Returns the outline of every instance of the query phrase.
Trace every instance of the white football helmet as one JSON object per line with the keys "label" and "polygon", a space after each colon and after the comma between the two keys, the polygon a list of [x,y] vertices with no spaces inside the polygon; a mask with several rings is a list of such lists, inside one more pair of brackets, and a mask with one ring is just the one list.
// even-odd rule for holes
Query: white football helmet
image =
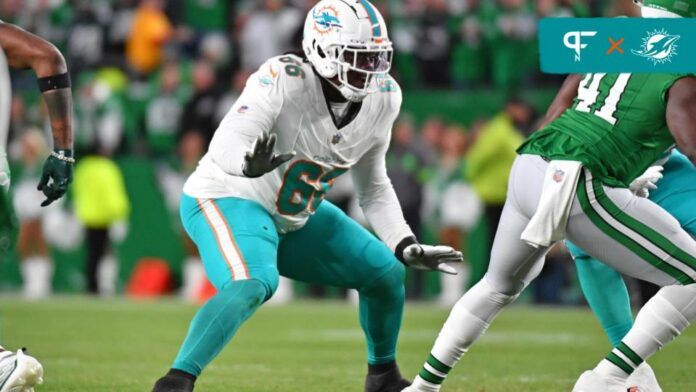
{"label": "white football helmet", "polygon": [[375,6],[366,0],[322,0],[311,9],[306,18],[302,44],[305,55],[320,75],[334,84],[345,98],[353,102],[359,102],[369,94],[378,91],[378,80],[388,74],[391,67],[393,51],[391,42],[388,37],[386,25],[382,16]]}

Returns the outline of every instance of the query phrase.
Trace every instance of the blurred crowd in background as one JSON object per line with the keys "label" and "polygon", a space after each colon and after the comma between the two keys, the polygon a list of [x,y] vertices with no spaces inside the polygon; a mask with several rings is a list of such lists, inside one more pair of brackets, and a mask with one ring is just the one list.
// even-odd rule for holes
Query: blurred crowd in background
{"label": "blurred crowd in background", "polygon": [[[34,189],[48,147],[48,129],[33,75],[29,72],[14,72],[9,156],[13,164],[13,196],[22,227],[17,251],[27,297],[41,297],[51,292],[52,249],[84,244],[85,286],[90,293],[115,292],[114,278],[119,258],[116,245],[134,232],[132,202],[140,196],[124,177],[122,160],[137,157],[149,161],[154,169],[158,192],[169,213],[167,217],[183,244],[182,290],[192,296],[202,272],[196,249],[178,228],[177,205],[183,182],[204,153],[217,125],[242,91],[248,76],[270,57],[299,49],[305,15],[315,0],[0,0],[0,19],[14,23],[53,42],[68,58],[74,87],[76,168],[74,185],[68,200],[54,209],[39,209],[40,196]],[[417,119],[405,110],[396,122],[387,167],[409,223],[425,242],[450,244],[471,256],[458,277],[441,279],[436,275],[409,273],[407,287],[410,298],[434,297],[426,281],[435,279],[440,301],[450,303],[485,273],[488,249],[505,200],[508,171],[515,156],[515,150],[541,114],[517,95],[522,91],[539,88],[555,89],[562,79],[539,73],[536,37],[537,20],[542,17],[635,15],[631,0],[380,0],[374,2],[386,18],[395,50],[393,74],[407,96],[426,90],[470,90],[480,94],[501,90],[508,99],[505,105],[472,122],[446,120],[436,115]],[[580,297],[567,253],[560,247],[550,254],[548,265],[530,293],[537,303],[577,303]],[[360,221],[348,175],[341,178],[328,198]],[[321,294],[322,288],[309,288],[308,293]],[[473,248],[484,249],[478,256]]]}

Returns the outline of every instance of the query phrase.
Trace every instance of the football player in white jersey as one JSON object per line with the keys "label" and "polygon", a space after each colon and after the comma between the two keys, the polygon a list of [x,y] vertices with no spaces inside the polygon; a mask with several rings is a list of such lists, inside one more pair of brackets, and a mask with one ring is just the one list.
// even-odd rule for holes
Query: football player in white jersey
{"label": "football player in white jersey", "polygon": [[[198,246],[208,277],[219,292],[198,311],[170,372],[155,383],[154,392],[191,391],[203,368],[213,360],[249,316],[274,294],[280,274],[295,280],[357,289],[360,297],[360,321],[367,340],[368,374],[365,383],[365,391],[398,391],[410,384],[401,377],[396,362],[396,344],[402,316],[404,297],[404,264],[417,268],[455,273],[447,263],[462,261],[462,254],[449,247],[420,245],[405,221],[384,164],[392,125],[399,112],[402,98],[398,84],[389,76],[392,51],[385,24],[377,9],[366,0],[322,0],[310,10],[305,23],[303,41],[304,56],[286,55],[270,59],[249,79],[244,92],[220,124],[209,149],[185,185],[180,212],[185,230]],[[335,178],[351,170],[361,207],[378,237],[371,234],[323,198]]]}
{"label": "football player in white jersey", "polygon": [[[61,53],[50,43],[13,25],[0,21],[0,261],[13,245],[16,232],[16,223],[7,192],[10,185],[10,174],[6,156],[6,148],[10,116],[9,111],[11,95],[8,67],[19,68],[30,68],[35,72],[50,119],[54,150],[45,162],[41,179],[38,188],[47,198],[41,205],[46,206],[64,195],[72,179],[72,169],[74,161],[72,155],[72,97],[70,87],[70,80],[65,60]],[[23,349],[16,352],[9,351],[0,346],[0,392],[12,391],[31,392],[35,385],[42,382],[43,368],[36,359],[24,353]]]}

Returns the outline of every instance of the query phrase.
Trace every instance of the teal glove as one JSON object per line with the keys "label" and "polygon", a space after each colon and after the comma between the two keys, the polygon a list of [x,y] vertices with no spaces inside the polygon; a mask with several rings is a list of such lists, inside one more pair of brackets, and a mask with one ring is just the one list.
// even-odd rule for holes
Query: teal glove
{"label": "teal glove", "polygon": [[[41,205],[43,207],[62,197],[67,191],[69,185],[72,181],[74,160],[72,157],[72,150],[54,150],[44,164],[41,178],[37,188],[38,190],[42,191],[47,198]],[[50,184],[48,180],[52,180]]]}

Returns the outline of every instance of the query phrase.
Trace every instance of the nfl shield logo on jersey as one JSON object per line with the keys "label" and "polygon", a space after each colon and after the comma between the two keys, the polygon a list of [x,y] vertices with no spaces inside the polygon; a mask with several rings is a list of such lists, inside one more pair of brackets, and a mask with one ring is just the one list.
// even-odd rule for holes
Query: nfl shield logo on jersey
{"label": "nfl shield logo on jersey", "polygon": [[555,183],[559,183],[564,180],[565,174],[564,170],[556,169],[552,177],[553,181],[557,182]]}
{"label": "nfl shield logo on jersey", "polygon": [[334,134],[331,140],[331,143],[335,145],[339,143],[343,138],[343,137],[341,133],[337,133],[335,134]]}

